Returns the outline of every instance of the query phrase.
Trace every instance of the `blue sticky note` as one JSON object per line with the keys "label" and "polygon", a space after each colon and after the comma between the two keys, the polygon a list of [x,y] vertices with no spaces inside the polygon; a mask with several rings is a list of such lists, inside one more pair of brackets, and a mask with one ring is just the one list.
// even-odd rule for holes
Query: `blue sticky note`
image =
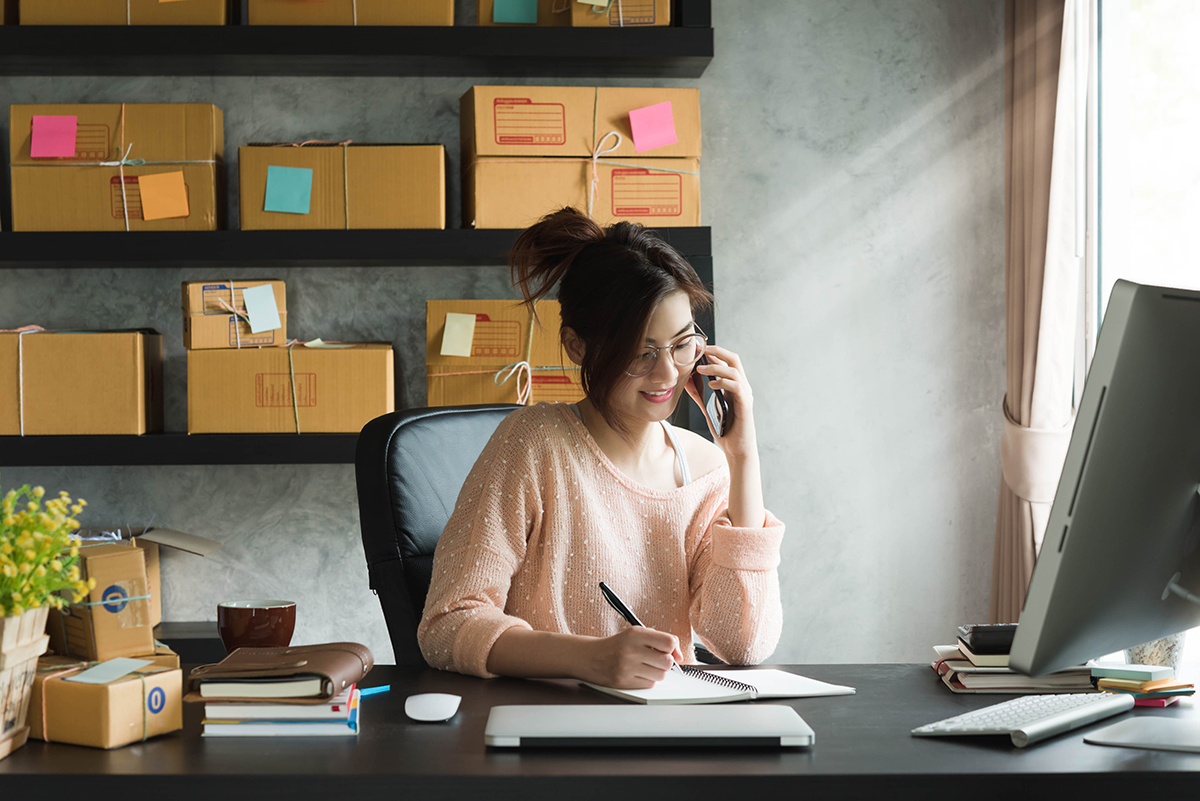
{"label": "blue sticky note", "polygon": [[493,11],[493,23],[537,24],[538,5],[537,0],[494,0]]}
{"label": "blue sticky note", "polygon": [[243,288],[243,300],[249,320],[251,332],[255,334],[280,328],[282,324],[272,286],[268,284],[252,287]]}
{"label": "blue sticky note", "polygon": [[153,663],[147,660],[141,660],[121,657],[109,660],[72,676],[68,677],[64,680],[84,683],[103,684],[108,683]]}
{"label": "blue sticky note", "polygon": [[269,165],[268,170],[264,211],[300,214],[308,214],[310,210],[313,170],[306,168],[297,168]]}

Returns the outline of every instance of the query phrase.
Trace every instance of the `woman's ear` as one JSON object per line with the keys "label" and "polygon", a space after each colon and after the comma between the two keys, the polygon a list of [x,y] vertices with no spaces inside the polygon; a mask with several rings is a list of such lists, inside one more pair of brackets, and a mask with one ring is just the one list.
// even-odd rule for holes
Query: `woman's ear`
{"label": "woman's ear", "polygon": [[568,356],[574,364],[582,366],[585,350],[585,345],[571,327],[562,327],[562,338],[563,344]]}

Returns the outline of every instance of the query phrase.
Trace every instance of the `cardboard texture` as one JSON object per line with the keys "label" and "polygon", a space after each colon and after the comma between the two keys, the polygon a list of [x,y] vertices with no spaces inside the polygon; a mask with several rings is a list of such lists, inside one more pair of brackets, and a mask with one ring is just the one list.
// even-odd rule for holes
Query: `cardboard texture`
{"label": "cardboard texture", "polygon": [[47,624],[50,646],[57,654],[95,661],[152,653],[155,647],[150,620],[150,589],[147,578],[146,561],[142,550],[124,545],[104,544],[81,548],[79,563],[83,579],[95,578],[95,586],[81,604],[70,605],[61,610],[51,610]]}
{"label": "cardboard texture", "polygon": [[[464,176],[463,219],[468,227],[506,229],[526,228],[544,215],[564,206],[573,206],[586,213],[591,179],[591,163],[586,160],[530,159],[480,159]],[[639,166],[619,166],[600,163],[597,168],[598,184],[592,217],[600,226],[623,220],[651,226],[700,226],[700,180],[698,159],[684,159],[629,159],[626,163]],[[691,173],[667,172],[663,168]]]}
{"label": "cardboard texture", "polygon": [[[571,22],[568,4],[573,0],[537,0],[537,18],[536,27],[562,27],[569,26]],[[494,0],[476,0],[477,18],[477,25],[484,26],[517,27],[535,27],[524,23],[499,23],[493,22]]]}
{"label": "cardboard texture", "polygon": [[[18,435],[23,411],[25,435],[140,434],[162,430],[162,336],[154,331],[136,331],[73,333],[44,332],[26,334],[0,333],[0,435]],[[22,363],[23,376],[19,376],[18,362]]]}
{"label": "cardboard texture", "polygon": [[[295,433],[298,412],[300,433],[357,433],[369,420],[394,410],[394,364],[391,343],[351,343],[345,348],[259,348],[235,350],[193,350],[187,351],[188,433]],[[289,349],[294,359],[295,397],[293,402],[292,375],[289,366]]]}
{"label": "cardboard texture", "polygon": [[454,22],[454,0],[356,0],[324,0],[320,3],[309,0],[248,0],[249,25],[338,25],[381,26],[452,26]]}
{"label": "cardboard texture", "polygon": [[[249,347],[282,345],[287,342],[286,291],[284,281],[256,279],[235,280],[231,297],[230,281],[192,281],[182,283],[183,336],[184,346],[189,349],[234,348]],[[269,284],[272,288],[281,321],[280,328],[254,334],[247,322],[231,314],[220,304],[221,300],[239,310],[245,310],[242,289]]]}
{"label": "cardboard texture", "polygon": [[[520,302],[511,300],[429,300],[427,304],[426,326],[427,406],[438,406],[518,402],[517,375],[497,386],[494,376],[508,366],[526,359],[533,368],[548,367],[554,369],[532,371],[530,402],[574,402],[584,398],[579,369],[568,369],[574,366],[560,344],[560,314],[558,301],[544,300],[537,303],[537,323],[532,323],[533,335],[528,356],[526,350],[531,324],[529,308]],[[447,313],[474,314],[476,319],[470,357],[440,355]],[[460,372],[472,372],[467,375],[445,375]]]}
{"label": "cardboard texture", "polygon": [[32,737],[46,741],[109,749],[126,745],[182,729],[182,670],[148,666],[106,684],[87,684],[67,680],[87,668],[85,663],[50,658],[41,660],[34,678],[29,717]]}
{"label": "cardboard texture", "polygon": [[634,27],[671,26],[671,0],[610,0],[607,9],[571,0],[571,25],[575,27]]}
{"label": "cardboard texture", "polygon": [[[256,144],[239,148],[241,229],[246,230],[288,229],[444,229],[446,224],[445,151],[441,145],[397,145],[375,144],[284,146]],[[269,166],[312,169],[311,206],[308,214],[264,211]]]}
{"label": "cardboard texture", "polygon": [[[125,231],[125,206],[129,209],[129,230],[216,230],[223,219],[223,114],[212,104],[128,104],[50,104],[9,106],[13,231]],[[186,217],[143,220],[137,176],[183,172],[189,212]],[[31,158],[32,120],[34,116],[77,116],[78,126],[74,158]],[[213,163],[151,163],[124,166],[124,195],[118,167],[97,165],[90,162],[118,160],[132,142],[128,158],[152,162],[209,161]],[[189,6],[194,0],[161,4],[165,6]]]}
{"label": "cardboard texture", "polygon": [[[674,88],[494,86],[472,86],[460,99],[460,134],[464,166],[478,156],[536,156],[591,157],[596,141],[613,129],[623,137],[621,146],[605,157],[610,159],[701,157],[701,127],[699,90],[695,88]],[[630,111],[670,101],[678,143],[638,153],[634,145],[629,116]],[[604,148],[613,145],[615,137],[609,137]]]}
{"label": "cardboard texture", "polygon": [[183,2],[164,2],[160,0],[19,0],[20,24],[25,25],[177,25],[225,25],[228,21],[228,0],[187,0]]}

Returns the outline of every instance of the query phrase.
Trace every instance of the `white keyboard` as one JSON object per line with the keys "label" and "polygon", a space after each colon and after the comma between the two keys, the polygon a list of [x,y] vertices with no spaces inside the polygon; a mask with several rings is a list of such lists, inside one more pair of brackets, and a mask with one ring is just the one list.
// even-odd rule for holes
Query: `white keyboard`
{"label": "white keyboard", "polygon": [[916,736],[942,736],[1010,734],[1013,745],[1021,747],[1122,712],[1134,707],[1134,698],[1132,694],[1102,692],[1034,695],[1020,697],[913,729],[912,734]]}

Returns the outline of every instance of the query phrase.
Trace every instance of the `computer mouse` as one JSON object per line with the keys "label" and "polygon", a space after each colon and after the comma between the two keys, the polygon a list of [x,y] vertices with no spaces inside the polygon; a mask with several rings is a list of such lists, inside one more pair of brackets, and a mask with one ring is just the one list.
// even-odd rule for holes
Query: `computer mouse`
{"label": "computer mouse", "polygon": [[448,720],[456,714],[461,700],[461,696],[443,693],[425,693],[409,696],[405,701],[405,713],[412,720],[424,722],[439,722]]}

